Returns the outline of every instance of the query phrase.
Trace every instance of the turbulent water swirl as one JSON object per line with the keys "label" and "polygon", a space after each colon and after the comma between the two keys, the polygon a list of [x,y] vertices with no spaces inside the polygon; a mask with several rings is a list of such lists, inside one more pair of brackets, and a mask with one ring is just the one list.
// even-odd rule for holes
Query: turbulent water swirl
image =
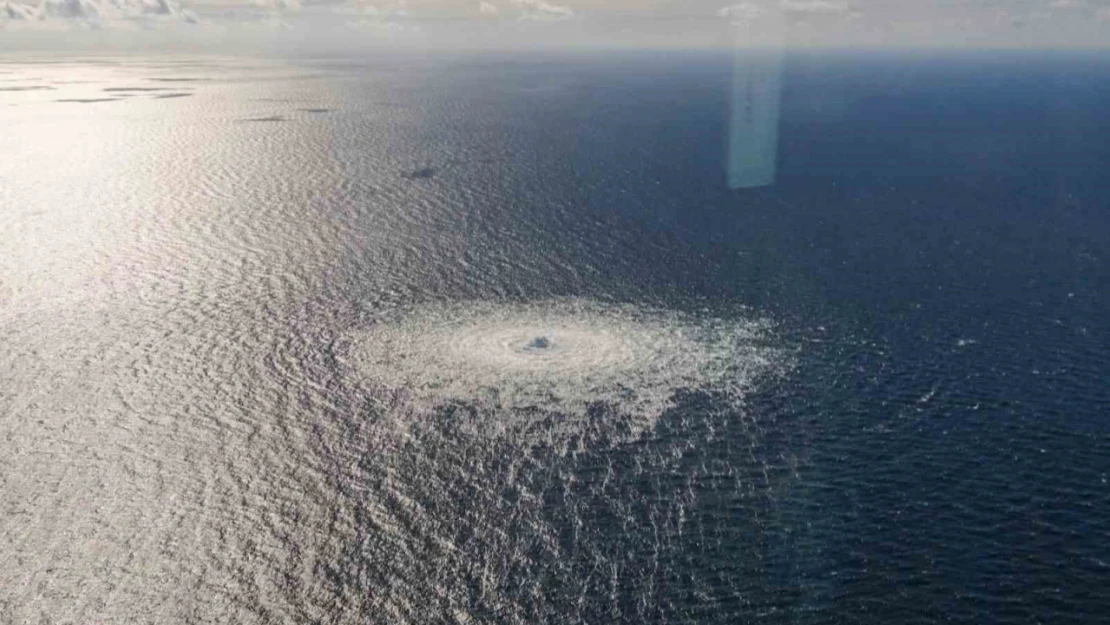
{"label": "turbulent water swirl", "polygon": [[709,391],[737,404],[759,376],[782,366],[783,352],[768,345],[771,326],[767,321],[700,316],[660,308],[603,303],[585,300],[555,300],[526,303],[471,302],[433,305],[394,311],[376,319],[372,326],[354,333],[348,354],[352,368],[384,396],[418,414],[432,414],[446,407],[464,407],[481,432],[534,431],[536,422],[557,423],[557,428],[576,434],[600,412],[605,412],[612,427],[621,422],[624,432],[635,435],[650,427],[681,390]]}

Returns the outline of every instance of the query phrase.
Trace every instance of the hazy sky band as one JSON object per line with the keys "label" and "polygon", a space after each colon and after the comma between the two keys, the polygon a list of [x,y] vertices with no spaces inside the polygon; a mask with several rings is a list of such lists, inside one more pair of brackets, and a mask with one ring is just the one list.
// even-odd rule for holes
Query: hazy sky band
{"label": "hazy sky band", "polygon": [[300,46],[306,49],[367,46],[474,47],[716,47],[733,45],[728,26],[768,11],[784,12],[786,45],[797,47],[923,47],[1104,48],[1110,45],[1110,0],[1066,0],[947,2],[911,2],[907,0],[785,0],[778,2],[703,0],[463,0],[399,0],[380,2],[349,0],[0,0],[0,48],[87,45],[124,46],[191,45],[233,47],[265,43]]}

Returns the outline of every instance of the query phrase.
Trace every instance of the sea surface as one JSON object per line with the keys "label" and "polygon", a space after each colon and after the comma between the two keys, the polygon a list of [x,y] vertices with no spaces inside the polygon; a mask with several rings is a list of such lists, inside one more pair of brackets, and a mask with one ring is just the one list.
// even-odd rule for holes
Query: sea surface
{"label": "sea surface", "polygon": [[1085,53],[792,53],[784,59],[776,184],[729,191],[724,174],[732,56],[726,53],[623,53],[439,54],[289,60],[209,57],[0,58],[0,624],[693,623],[1096,623],[1110,618],[1110,56]]}

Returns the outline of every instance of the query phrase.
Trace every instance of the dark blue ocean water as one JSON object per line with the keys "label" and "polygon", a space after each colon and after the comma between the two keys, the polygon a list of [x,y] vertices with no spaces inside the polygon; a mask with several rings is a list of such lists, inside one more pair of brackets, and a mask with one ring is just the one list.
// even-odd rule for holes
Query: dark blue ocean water
{"label": "dark blue ocean water", "polygon": [[[731,63],[729,54],[643,53],[335,59],[272,65],[220,60],[68,62],[88,93],[4,92],[12,105],[0,174],[0,279],[0,487],[0,622],[333,623],[1094,623],[1110,616],[1110,58],[1095,53],[787,54],[784,64],[777,181],[771,187],[729,191],[724,174]],[[424,321],[388,334],[403,343],[421,331],[475,359],[476,378],[506,362],[505,387],[520,370],[480,340],[512,321],[525,326],[580,301],[592,302],[565,328],[589,337],[580,319],[597,322],[599,349],[629,343],[632,356],[575,353],[563,360],[554,399],[581,393],[580,370],[623,380],[631,397],[659,379],[643,373],[667,315],[615,318],[604,311],[675,310],[686,320],[764,318],[787,365],[737,397],[682,380],[672,403],[641,432],[619,430],[620,394],[565,423],[558,404],[490,409],[485,388],[421,414],[374,385],[348,352],[368,328],[435,305],[448,331]],[[29,85],[66,90],[55,66],[16,60],[3,68]],[[432,359],[430,388],[464,386],[465,376]],[[513,425],[490,435],[481,422],[495,417]],[[702,343],[659,342],[696,351]]]}
{"label": "dark blue ocean water", "polygon": [[[1110,615],[1110,425],[1110,273],[1110,142],[1104,110],[1110,99],[1110,67],[1104,57],[1004,54],[792,57],[785,66],[778,184],[765,190],[723,192],[711,184],[714,142],[721,130],[711,112],[713,96],[675,85],[657,90],[658,108],[627,124],[683,120],[689,155],[641,165],[666,182],[642,202],[663,206],[660,230],[688,242],[703,259],[703,273],[679,284],[701,295],[733,297],[776,311],[801,330],[804,352],[794,381],[764,399],[794,424],[807,454],[802,477],[774,507],[783,527],[767,531],[769,577],[793,592],[792,619],[808,622],[1096,622]],[[668,132],[658,137],[658,152],[684,153],[673,146],[684,140]]]}
{"label": "dark blue ocean water", "polygon": [[711,298],[736,298],[786,318],[804,347],[793,380],[762,398],[766,409],[791,422],[789,447],[805,455],[799,478],[771,507],[774,520],[759,537],[767,542],[766,583],[784,591],[773,603],[787,622],[1097,622],[1110,616],[1110,278],[1110,134],[1105,112],[1110,99],[1110,65],[1104,56],[980,53],[957,55],[794,55],[785,63],[778,181],[767,189],[726,192],[715,183],[721,122],[711,81],[686,67],[663,78],[625,78],[638,97],[613,111],[601,129],[575,135],[597,170],[624,167],[631,179],[611,183],[597,198],[597,211],[613,210],[689,247],[698,269],[644,271],[672,289]]}

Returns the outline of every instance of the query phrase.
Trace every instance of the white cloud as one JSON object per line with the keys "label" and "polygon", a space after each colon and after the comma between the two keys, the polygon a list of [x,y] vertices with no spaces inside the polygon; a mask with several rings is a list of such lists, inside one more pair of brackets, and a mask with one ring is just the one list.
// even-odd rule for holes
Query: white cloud
{"label": "white cloud", "polygon": [[368,19],[383,17],[383,12],[374,5],[358,2],[349,2],[331,8],[331,12],[346,15],[354,15],[361,16]]}
{"label": "white cloud", "polygon": [[406,24],[383,19],[365,18],[346,22],[345,26],[348,28],[372,34],[376,36],[390,38],[402,35],[414,33],[420,31],[419,25],[415,24]]}
{"label": "white cloud", "polygon": [[35,14],[31,7],[6,2],[0,9],[0,19],[4,20],[21,21],[25,21],[35,19]]}
{"label": "white cloud", "polygon": [[[745,1],[718,9],[716,16],[738,22],[751,22],[770,13],[776,13],[780,10],[785,13],[815,15],[823,14],[832,15],[844,14],[849,12],[849,7],[847,3],[833,0],[782,0],[778,3]],[[1057,0],[1061,1],[1080,1],[1078,0]]]}
{"label": "white cloud", "polygon": [[1086,0],[1052,0],[1048,6],[1054,10],[1073,10],[1084,9],[1088,7]]}
{"label": "white cloud", "polygon": [[409,14],[406,2],[402,0],[382,7],[367,3],[363,0],[350,0],[346,3],[333,8],[331,12],[351,16],[344,24],[345,28],[371,35],[376,40],[393,40],[418,34],[422,30],[420,25],[408,19]]}
{"label": "white cloud", "polygon": [[783,11],[790,13],[819,14],[840,14],[848,12],[849,6],[845,3],[826,0],[783,0],[781,7]]}
{"label": "white cloud", "polygon": [[296,12],[301,10],[302,6],[299,0],[254,0],[255,5],[272,11],[283,12]]}
{"label": "white cloud", "polygon": [[481,15],[488,16],[496,16],[500,13],[497,7],[489,2],[480,2],[479,7],[479,11]]}
{"label": "white cloud", "polygon": [[19,21],[32,21],[41,19],[41,14],[38,7],[11,2],[9,1],[0,6],[0,23],[4,20]]}
{"label": "white cloud", "polygon": [[765,9],[754,3],[750,2],[744,2],[724,7],[718,10],[716,16],[739,22],[748,22],[757,19],[765,13]]}
{"label": "white cloud", "polygon": [[405,2],[395,2],[381,6],[361,0],[348,0],[340,4],[333,4],[326,9],[326,13],[344,17],[343,26],[357,30],[370,31],[384,33],[393,33],[409,30],[418,30],[418,25],[408,18],[408,9]]}
{"label": "white cloud", "polygon": [[45,26],[52,24],[67,24],[86,27],[152,26],[162,23],[198,22],[195,12],[185,8],[175,0],[42,0],[36,4],[21,3],[10,0],[0,7],[0,24]]}
{"label": "white cloud", "polygon": [[568,7],[550,4],[543,0],[512,0],[512,3],[517,7],[520,12],[519,18],[527,20],[560,20],[572,18],[575,13]]}

